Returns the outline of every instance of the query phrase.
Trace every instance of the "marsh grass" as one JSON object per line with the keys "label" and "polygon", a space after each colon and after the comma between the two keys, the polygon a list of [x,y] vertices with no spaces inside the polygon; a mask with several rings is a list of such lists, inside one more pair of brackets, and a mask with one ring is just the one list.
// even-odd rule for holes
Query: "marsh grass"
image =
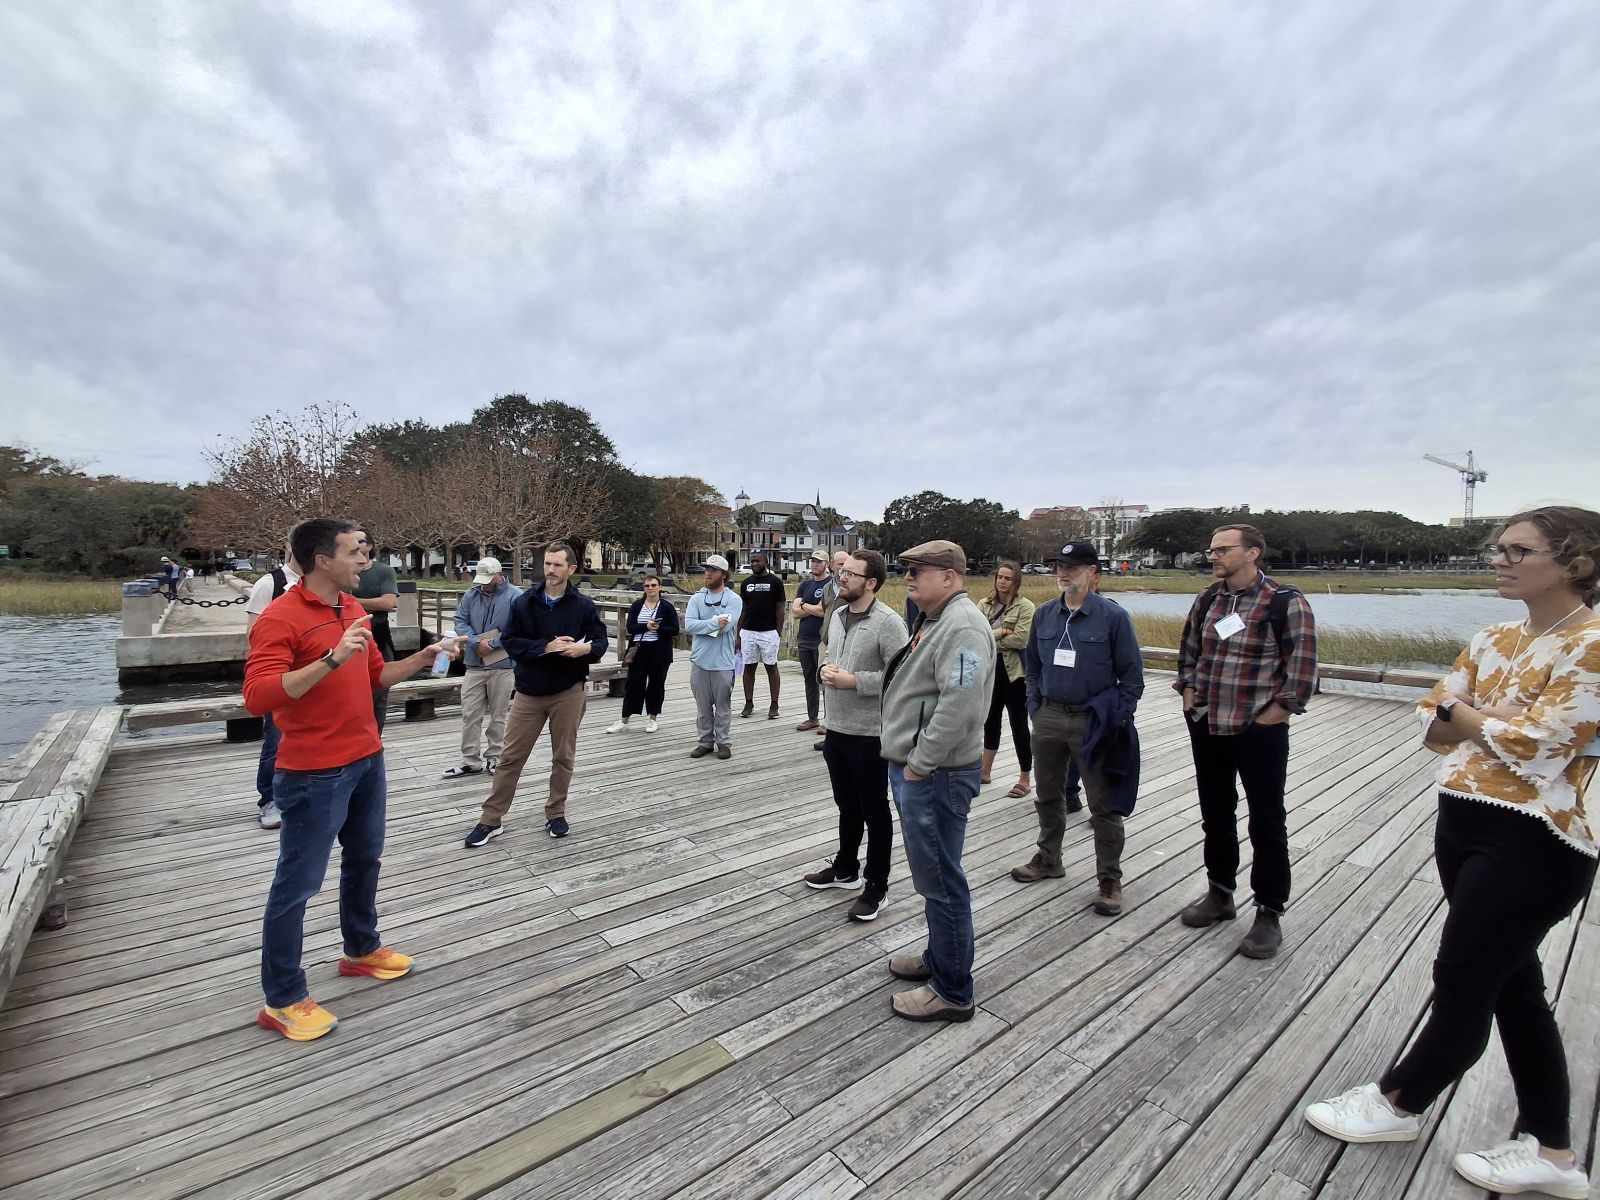
{"label": "marsh grass", "polygon": [[18,616],[108,615],[121,613],[122,602],[120,580],[92,580],[19,574],[14,576],[0,576],[0,613]]}

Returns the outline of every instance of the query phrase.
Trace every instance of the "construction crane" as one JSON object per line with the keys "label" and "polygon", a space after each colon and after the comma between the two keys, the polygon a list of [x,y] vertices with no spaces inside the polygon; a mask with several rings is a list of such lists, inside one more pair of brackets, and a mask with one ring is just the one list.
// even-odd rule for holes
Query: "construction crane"
{"label": "construction crane", "polygon": [[1480,469],[1477,465],[1473,451],[1467,450],[1464,464],[1433,454],[1425,454],[1423,459],[1453,470],[1461,475],[1464,487],[1464,524],[1469,525],[1473,524],[1473,506],[1475,485],[1479,482],[1486,481],[1488,477],[1487,471]]}

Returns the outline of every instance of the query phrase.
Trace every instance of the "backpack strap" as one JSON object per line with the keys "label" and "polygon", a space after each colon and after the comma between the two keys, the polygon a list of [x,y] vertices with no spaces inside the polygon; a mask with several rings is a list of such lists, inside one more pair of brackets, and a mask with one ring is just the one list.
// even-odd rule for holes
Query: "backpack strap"
{"label": "backpack strap", "polygon": [[280,597],[287,590],[287,578],[286,573],[282,567],[275,567],[271,573],[273,581],[273,599]]}

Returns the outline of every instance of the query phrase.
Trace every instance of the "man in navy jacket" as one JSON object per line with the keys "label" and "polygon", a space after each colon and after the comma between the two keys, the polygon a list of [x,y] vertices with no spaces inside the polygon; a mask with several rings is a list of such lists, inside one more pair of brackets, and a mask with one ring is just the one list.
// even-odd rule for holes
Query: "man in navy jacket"
{"label": "man in navy jacket", "polygon": [[551,731],[552,766],[544,812],[548,835],[556,839],[567,835],[566,802],[574,767],[577,731],[586,707],[588,667],[602,658],[607,648],[607,634],[593,601],[567,583],[576,569],[576,556],[568,545],[557,542],[545,548],[543,581],[514,600],[506,628],[501,631],[500,643],[514,661],[515,689],[508,718],[505,745],[478,823],[464,842],[470,848],[481,846],[501,833],[524,765],[547,721]]}
{"label": "man in navy jacket", "polygon": [[1100,571],[1097,548],[1090,541],[1066,544],[1054,561],[1061,596],[1037,608],[1024,654],[1028,704],[1032,725],[1040,832],[1035,853],[1028,863],[1012,869],[1012,877],[1022,883],[1065,876],[1060,854],[1065,831],[1065,782],[1069,763],[1075,766],[1082,779],[1090,812],[1099,887],[1093,906],[1097,913],[1114,917],[1122,911],[1120,858],[1124,842],[1123,820],[1103,758],[1084,752],[1095,699],[1110,689],[1119,692],[1129,722],[1144,688],[1142,658],[1129,615],[1119,605],[1097,593]]}

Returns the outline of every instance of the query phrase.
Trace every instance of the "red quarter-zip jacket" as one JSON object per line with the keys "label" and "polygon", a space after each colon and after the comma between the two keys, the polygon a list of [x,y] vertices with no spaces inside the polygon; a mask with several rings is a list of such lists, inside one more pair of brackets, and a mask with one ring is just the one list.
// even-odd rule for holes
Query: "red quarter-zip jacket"
{"label": "red quarter-zip jacket", "polygon": [[251,628],[243,694],[246,709],[258,716],[271,713],[281,736],[276,765],[279,769],[299,771],[332,770],[382,750],[371,694],[378,689],[385,662],[376,646],[370,644],[365,662],[354,656],[296,700],[283,689],[282,676],[315,662],[338,644],[347,628],[366,614],[356,597],[341,592],[336,609],[303,585],[290,588],[270,604]]}

